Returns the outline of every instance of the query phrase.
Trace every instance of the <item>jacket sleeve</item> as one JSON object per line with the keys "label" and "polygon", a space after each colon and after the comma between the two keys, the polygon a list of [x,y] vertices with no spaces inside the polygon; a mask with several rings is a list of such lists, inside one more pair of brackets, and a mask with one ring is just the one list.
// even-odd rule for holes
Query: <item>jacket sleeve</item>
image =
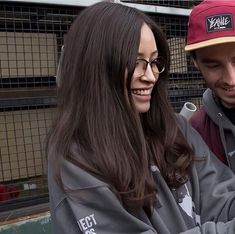
{"label": "jacket sleeve", "polygon": [[182,234],[216,234],[214,233],[221,234],[234,234],[235,232],[235,219],[232,220],[226,223],[220,222],[216,223],[212,222],[208,222],[204,223],[201,227],[197,227],[186,231],[181,233]]}
{"label": "jacket sleeve", "polygon": [[79,191],[76,196],[73,197],[73,195],[67,198],[68,204],[77,223],[77,227],[82,233],[87,234],[117,234],[121,233],[136,234],[156,234],[156,231],[149,225],[148,225],[127,212],[123,207],[120,202],[111,191],[107,186],[101,186],[99,187],[93,187],[80,190]]}
{"label": "jacket sleeve", "polygon": [[211,152],[198,133],[191,127],[187,123],[183,126],[185,126],[185,135],[192,147],[194,151],[196,157],[194,163],[193,173],[190,180],[191,180],[194,187],[194,200],[197,204],[196,205],[198,208],[197,212],[201,217],[201,223],[204,223],[208,221],[220,222],[227,222],[231,220],[235,217],[235,175],[229,167],[224,164]]}
{"label": "jacket sleeve", "polygon": [[[66,185],[67,191],[65,197],[63,198],[63,202],[57,202],[56,208],[55,221],[58,224],[55,226],[61,225],[67,229],[61,232],[61,234],[73,234],[77,233],[88,234],[117,234],[121,233],[136,234],[155,234],[157,233],[150,223],[146,223],[133,215],[128,212],[123,206],[121,202],[111,190],[107,184],[85,171],[71,163],[65,160],[63,167],[62,176],[63,184]],[[142,216],[142,220],[146,220]]]}

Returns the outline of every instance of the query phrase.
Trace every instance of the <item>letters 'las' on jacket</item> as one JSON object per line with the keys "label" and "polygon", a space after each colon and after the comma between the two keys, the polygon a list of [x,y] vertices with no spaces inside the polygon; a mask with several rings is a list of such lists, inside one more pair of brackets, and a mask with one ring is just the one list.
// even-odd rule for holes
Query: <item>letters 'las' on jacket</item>
{"label": "letters 'las' on jacket", "polygon": [[220,105],[213,95],[211,90],[207,89],[204,93],[202,102],[203,104],[201,108],[191,117],[190,122],[193,127],[198,131],[213,153],[223,162],[229,166],[235,173],[235,125],[227,118],[222,109]]}
{"label": "letters 'las' on jacket", "polygon": [[235,234],[235,176],[233,172],[212,154],[200,136],[187,122],[183,117],[178,117],[179,125],[183,133],[191,146],[196,156],[203,160],[195,160],[191,168],[189,181],[177,189],[170,189],[161,175],[161,173],[156,165],[152,165],[150,169],[151,170],[158,189],[158,202],[154,208],[150,218],[142,209],[137,213],[128,212],[116,196],[110,189],[109,185],[103,182],[70,162],[65,160],[62,164],[62,169],[61,174],[63,183],[70,192],[64,192],[57,183],[53,175],[54,163],[49,161],[49,167],[48,176],[51,214],[54,234],[73,234],[77,233],[90,234],[176,234],[180,233],[189,234],[212,234],[219,233]]}

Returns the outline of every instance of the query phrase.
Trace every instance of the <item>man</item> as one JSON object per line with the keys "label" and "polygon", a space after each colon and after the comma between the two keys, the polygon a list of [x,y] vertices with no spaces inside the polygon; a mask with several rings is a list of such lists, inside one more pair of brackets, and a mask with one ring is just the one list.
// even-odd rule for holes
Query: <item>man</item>
{"label": "man", "polygon": [[205,80],[208,88],[203,95],[202,106],[191,118],[190,122],[195,129],[199,132],[212,151],[217,157],[231,168],[235,173],[235,0],[205,0],[192,9],[189,19],[187,41],[185,50],[190,52],[192,56],[194,64],[198,68]]}

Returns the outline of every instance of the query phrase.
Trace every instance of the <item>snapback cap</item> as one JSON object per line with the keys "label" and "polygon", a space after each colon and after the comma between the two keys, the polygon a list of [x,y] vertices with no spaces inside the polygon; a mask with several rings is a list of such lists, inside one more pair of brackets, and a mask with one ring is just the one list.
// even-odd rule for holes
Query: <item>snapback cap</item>
{"label": "snapback cap", "polygon": [[203,2],[193,8],[190,14],[188,24],[188,28],[187,39],[185,49],[185,51],[189,51],[201,48],[218,44],[231,42],[235,42],[235,0],[204,0]]}

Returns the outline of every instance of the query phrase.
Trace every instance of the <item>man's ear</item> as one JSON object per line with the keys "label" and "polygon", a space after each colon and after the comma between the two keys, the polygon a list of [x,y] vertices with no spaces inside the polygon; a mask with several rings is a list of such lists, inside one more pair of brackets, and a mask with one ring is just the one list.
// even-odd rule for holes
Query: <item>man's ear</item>
{"label": "man's ear", "polygon": [[193,59],[194,66],[199,70],[199,67],[197,62],[196,59]]}

